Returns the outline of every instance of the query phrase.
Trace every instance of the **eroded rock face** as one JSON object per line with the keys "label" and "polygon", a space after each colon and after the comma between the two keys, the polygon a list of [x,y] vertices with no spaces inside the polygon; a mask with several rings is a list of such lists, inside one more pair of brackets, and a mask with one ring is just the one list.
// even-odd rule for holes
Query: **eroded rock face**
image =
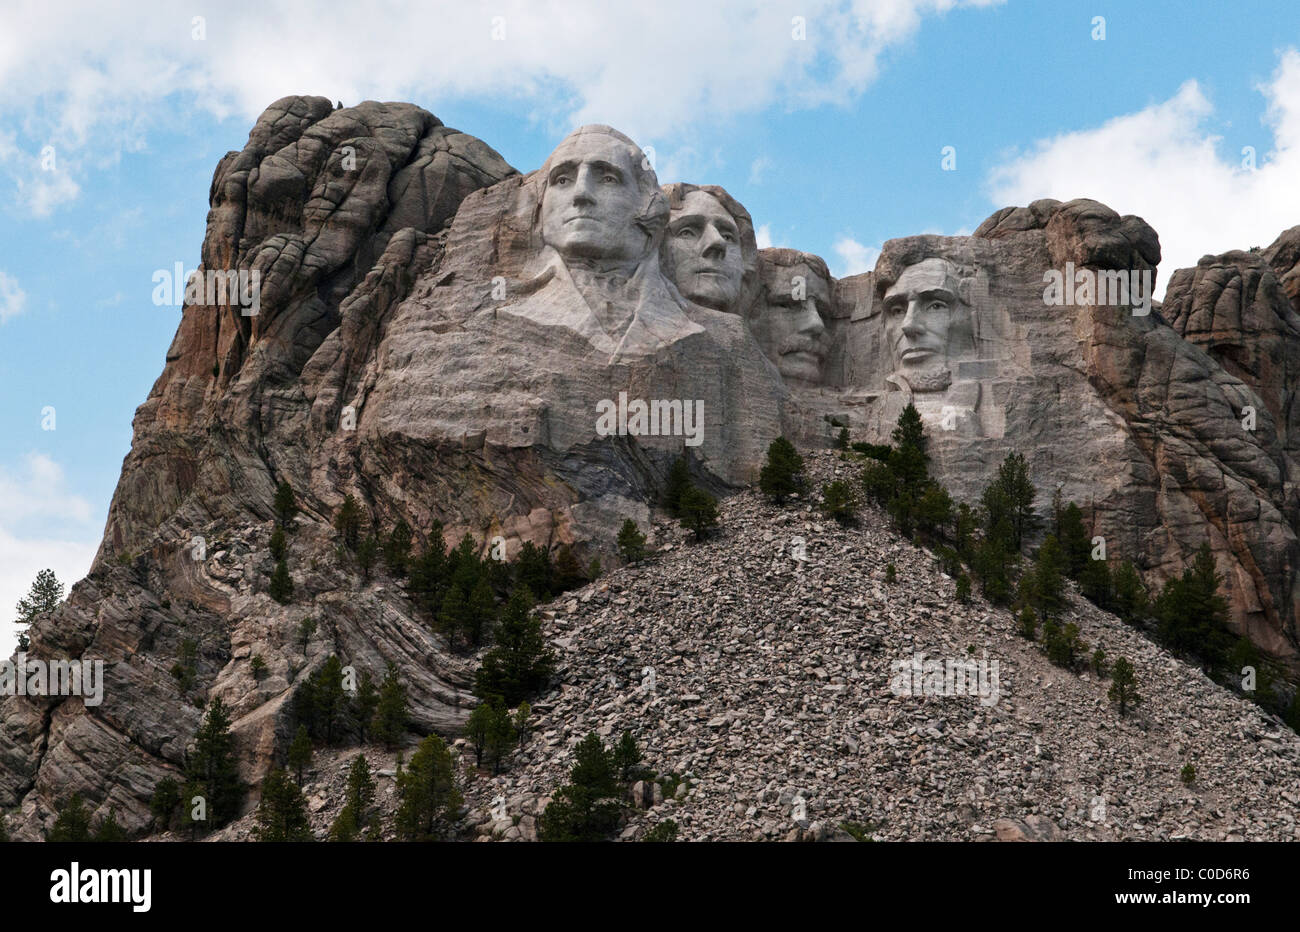
{"label": "eroded rock face", "polygon": [[[369,103],[335,111],[324,98],[293,98],[271,105],[244,147],[217,165],[200,271],[257,273],[256,315],[239,294],[188,302],[161,376],[142,407],[93,571],[33,633],[34,655],[105,660],[104,704],[10,698],[0,706],[0,807],[19,806],[18,834],[34,838],[74,789],[132,830],[146,826],[152,785],[181,766],[206,701],[219,696],[232,710],[246,780],[257,781],[289,741],[293,692],[332,654],[377,677],[391,661],[406,683],[417,729],[455,731],[468,714],[473,663],[450,652],[392,579],[366,585],[337,559],[331,519],[348,493],[380,532],[405,519],[421,539],[440,520],[450,540],[504,538],[509,557],[526,541],[611,559],[616,531],[628,516],[645,528],[672,459],[685,453],[698,482],[720,493],[754,482],[769,442],[782,433],[809,447],[828,445],[842,423],[859,439],[885,441],[904,404],[915,403],[929,425],[936,471],[959,500],[974,501],[1008,451],[1025,453],[1045,509],[1055,487],[1083,506],[1114,559],[1132,559],[1154,584],[1178,572],[1207,536],[1226,575],[1235,624],[1275,655],[1295,657],[1297,522],[1291,420],[1295,360],[1294,229],[1261,255],[1230,253],[1174,275],[1164,312],[1147,311],[1160,244],[1148,225],[1087,200],[1002,209],[969,237],[911,237],[886,243],[875,271],[836,282],[819,257],[789,249],[757,250],[750,215],[720,187],[660,184],[633,141],[607,126],[586,126],[565,138],[540,169],[521,176],[487,146],[412,105]],[[287,479],[299,500],[288,556],[296,597],[286,606],[268,597],[274,488]],[[1045,272],[1072,284],[1075,272],[1131,271],[1132,292],[1113,302],[1124,276],[1055,304],[1045,299]],[[171,666],[190,651],[194,684],[183,690]],[[1240,422],[1247,406],[1258,411],[1254,430]],[[305,641],[297,632],[309,616],[318,627]]]}

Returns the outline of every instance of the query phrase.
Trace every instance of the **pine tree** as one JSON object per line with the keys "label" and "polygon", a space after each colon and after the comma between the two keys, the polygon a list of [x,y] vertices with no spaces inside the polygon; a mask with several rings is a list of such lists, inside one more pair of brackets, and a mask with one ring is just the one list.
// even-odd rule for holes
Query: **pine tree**
{"label": "pine tree", "polygon": [[517,734],[513,722],[508,711],[499,699],[492,703],[488,724],[485,746],[485,754],[494,774],[499,773],[503,759],[516,746]]}
{"label": "pine tree", "polygon": [[636,563],[645,558],[645,552],[646,536],[640,532],[636,523],[630,518],[624,521],[617,538],[617,544],[620,554],[627,563]]}
{"label": "pine tree", "polygon": [[834,448],[838,450],[847,450],[850,445],[850,435],[847,427],[841,427],[834,443]]}
{"label": "pine tree", "polygon": [[1159,623],[1159,638],[1175,652],[1198,657],[1213,667],[1224,662],[1232,640],[1227,624],[1228,602],[1217,592],[1222,579],[1218,572],[1208,542],[1202,544],[1191,566],[1184,571],[1181,577],[1168,581],[1156,602],[1155,613]]}
{"label": "pine tree", "polygon": [[442,739],[436,735],[431,735],[421,742],[406,771],[398,773],[396,777],[399,801],[395,822],[398,837],[407,841],[430,841],[439,840],[447,835],[464,801],[456,784],[453,764],[448,750]]}
{"label": "pine tree", "polygon": [[540,691],[549,679],[554,667],[554,656],[543,637],[540,620],[531,616],[531,593],[524,587],[512,594],[503,611],[498,629],[496,646],[486,654],[476,675],[475,692],[482,699],[499,695],[506,706],[513,706]]}
{"label": "pine tree", "polygon": [[287,552],[287,537],[282,526],[277,525],[271,535],[269,542],[269,549],[272,559],[278,563],[285,559]]}
{"label": "pine tree", "polygon": [[355,552],[360,543],[361,521],[361,510],[355,498],[350,493],[345,496],[344,501],[336,515],[334,525],[342,537],[344,545],[351,551]]}
{"label": "pine tree", "polygon": [[559,548],[555,563],[556,592],[563,592],[583,585],[588,581],[582,569],[570,546],[566,543]]}
{"label": "pine tree", "polygon": [[87,809],[79,792],[74,792],[57,815],[55,823],[46,835],[46,840],[50,842],[87,842],[91,840],[90,813]]}
{"label": "pine tree", "polygon": [[692,486],[681,496],[680,519],[683,526],[694,533],[696,541],[701,540],[718,525],[718,514],[717,501],[713,496],[699,488]]}
{"label": "pine tree", "polygon": [[1098,562],[1090,560],[1091,542],[1083,521],[1082,511],[1074,502],[1070,502],[1061,512],[1059,520],[1060,529],[1057,534],[1064,556],[1066,574],[1073,579],[1078,580],[1090,562]]}
{"label": "pine tree", "polygon": [[835,480],[823,486],[822,495],[821,510],[829,517],[841,523],[847,524],[854,520],[857,506],[857,496],[852,486],[845,480]]}
{"label": "pine tree", "polygon": [[435,522],[421,554],[411,567],[408,590],[413,600],[431,614],[435,613],[442,600],[448,576],[446,547],[441,522]]}
{"label": "pine tree", "polygon": [[679,513],[681,497],[692,484],[689,469],[685,458],[679,456],[674,462],[670,469],[661,501],[663,509],[674,517],[678,517]]}
{"label": "pine tree", "polygon": [[263,783],[261,799],[256,811],[256,825],[253,830],[253,836],[260,842],[300,842],[313,840],[304,799],[300,789],[283,770],[277,768],[270,772]]}
{"label": "pine tree", "polygon": [[390,663],[379,690],[379,696],[371,727],[374,738],[390,750],[396,746],[404,736],[409,722],[408,704],[406,690],[398,675],[397,668]]}
{"label": "pine tree", "polygon": [[531,731],[531,706],[526,700],[518,705],[513,718],[513,726],[518,746],[523,747],[527,744]]}
{"label": "pine tree", "polygon": [[350,767],[345,795],[345,806],[352,810],[357,831],[365,828],[369,823],[369,814],[374,801],[375,787],[367,759],[363,754],[357,754]]}
{"label": "pine tree", "polygon": [[363,671],[359,681],[356,695],[354,699],[356,711],[355,717],[358,727],[360,738],[363,743],[368,740],[373,720],[380,701],[380,696],[369,671]]}
{"label": "pine tree", "polygon": [[982,539],[976,548],[972,568],[980,580],[982,593],[987,600],[995,604],[1010,604],[1012,592],[1010,577],[1010,571],[1015,562],[1014,556],[1006,551],[1001,534]]}
{"label": "pine tree", "polygon": [[378,539],[373,534],[365,537],[357,547],[357,557],[358,567],[362,572],[363,582],[369,582],[374,568],[378,559],[380,547]]}
{"label": "pine tree", "polygon": [[1081,594],[1100,608],[1110,610],[1114,601],[1112,577],[1107,562],[1101,559],[1095,560],[1088,559],[1078,578]]}
{"label": "pine tree", "polygon": [[1026,462],[1020,454],[1010,453],[999,467],[997,476],[985,490],[981,502],[986,518],[986,536],[1005,537],[1001,542],[1010,553],[1018,555],[1027,537],[1041,524],[1032,507],[1037,492],[1029,478]]}
{"label": "pine tree", "polygon": [[590,733],[575,747],[575,763],[570,773],[569,783],[557,790],[538,822],[539,837],[544,842],[600,841],[608,839],[617,828],[621,814],[620,791],[611,756],[595,733]]}
{"label": "pine tree", "polygon": [[201,788],[199,792],[206,799],[212,823],[217,826],[223,825],[237,815],[245,790],[239,777],[233,737],[229,733],[230,719],[222,700],[218,698],[213,700],[196,735],[194,747],[187,757],[187,775],[190,782]]}
{"label": "pine tree", "polygon": [[619,743],[613,748],[611,763],[620,780],[626,783],[632,780],[641,763],[641,754],[634,737],[630,731],[626,730],[622,733]]}
{"label": "pine tree", "polygon": [[1135,672],[1130,662],[1125,658],[1120,657],[1115,663],[1112,673],[1112,683],[1108,692],[1108,698],[1112,701],[1118,703],[1121,717],[1127,714],[1128,708],[1141,702],[1141,698],[1137,692]]}
{"label": "pine tree", "polygon": [[384,547],[384,560],[395,577],[406,577],[409,569],[412,542],[412,530],[408,522],[403,517],[396,524],[386,540]]}
{"label": "pine tree", "polygon": [[102,818],[90,841],[101,843],[118,843],[128,841],[126,830],[117,822],[115,811],[110,810],[107,816]]}
{"label": "pine tree", "polygon": [[945,536],[945,528],[951,523],[953,514],[953,503],[948,491],[936,482],[929,481],[915,505],[914,516],[919,531],[932,538]]}
{"label": "pine tree", "polygon": [[155,828],[160,831],[165,831],[170,829],[174,823],[177,810],[181,803],[181,795],[180,786],[174,778],[165,777],[156,784],[150,802],[150,809],[154,819]]}
{"label": "pine tree", "polygon": [[285,560],[281,558],[276,564],[269,586],[269,595],[280,604],[287,604],[293,599],[294,585]]}
{"label": "pine tree", "polygon": [[467,633],[471,625],[470,607],[463,591],[458,585],[453,585],[448,591],[444,598],[438,614],[438,629],[453,643],[467,638]]}
{"label": "pine tree", "polygon": [[16,604],[17,618],[14,623],[24,628],[19,635],[19,651],[26,651],[29,647],[27,629],[38,619],[53,612],[63,600],[65,588],[51,569],[41,569],[38,573],[26,596],[20,599]]}
{"label": "pine tree", "polygon": [[282,480],[277,486],[273,506],[279,525],[286,528],[290,527],[292,520],[298,509],[293,491],[287,480]]}
{"label": "pine tree", "polygon": [[311,617],[307,617],[302,619],[297,627],[297,634],[301,643],[302,649],[305,653],[312,637],[317,629],[317,623],[315,619]]}
{"label": "pine tree", "polygon": [[956,598],[959,603],[966,604],[970,602],[971,598],[971,581],[968,575],[963,572],[956,577],[956,587],[955,592]]}
{"label": "pine tree", "polygon": [[517,584],[524,587],[541,599],[546,600],[553,594],[553,570],[548,552],[530,541],[525,541],[521,548],[515,562]]}
{"label": "pine tree", "polygon": [[300,725],[289,748],[287,758],[287,766],[294,772],[298,786],[302,787],[304,771],[311,763],[313,752],[311,740],[305,725]]}
{"label": "pine tree", "polygon": [[475,754],[475,767],[481,767],[484,753],[487,747],[488,738],[493,712],[493,706],[487,702],[482,702],[471,713],[466,723],[465,734],[474,750]]}
{"label": "pine tree", "polygon": [[1056,536],[1048,534],[1036,555],[1032,573],[1032,603],[1043,620],[1057,617],[1067,606],[1063,571],[1066,560]]}
{"label": "pine tree", "polygon": [[1128,624],[1136,624],[1146,612],[1147,600],[1146,592],[1140,576],[1131,562],[1125,560],[1115,572],[1113,578],[1113,604],[1115,613]]}
{"label": "pine tree", "polygon": [[784,437],[777,437],[769,446],[765,462],[760,471],[759,484],[761,491],[779,504],[784,502],[785,498],[798,492],[801,487],[801,474],[803,467],[803,460],[789,440]]}

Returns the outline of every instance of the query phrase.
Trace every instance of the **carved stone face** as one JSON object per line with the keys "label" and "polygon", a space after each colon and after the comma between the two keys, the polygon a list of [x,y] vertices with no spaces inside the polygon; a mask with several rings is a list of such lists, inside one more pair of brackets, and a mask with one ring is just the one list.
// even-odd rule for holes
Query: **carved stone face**
{"label": "carved stone face", "polygon": [[729,211],[712,195],[703,191],[694,191],[687,195],[681,207],[672,211],[668,231],[668,242],[676,283],[683,296],[698,304],[723,311],[732,311],[739,296],[744,271],[739,227]]}
{"label": "carved stone face", "polygon": [[595,133],[580,133],[567,137],[549,158],[541,209],[542,239],[564,257],[618,260],[636,259],[645,251],[648,235],[635,222],[643,206],[643,195],[638,185],[633,155],[626,143],[613,137]]}
{"label": "carved stone face", "polygon": [[883,301],[884,329],[894,372],[909,378],[916,385],[932,380],[926,377],[938,369],[946,367],[951,325],[960,308],[959,283],[948,263],[943,259],[931,258],[908,267],[885,293]]}
{"label": "carved stone face", "polygon": [[763,269],[765,299],[757,314],[750,319],[750,326],[759,344],[778,369],[783,378],[789,381],[816,384],[822,382],[824,361],[828,350],[825,325],[814,294],[829,293],[829,283],[803,263],[790,266],[771,266]]}

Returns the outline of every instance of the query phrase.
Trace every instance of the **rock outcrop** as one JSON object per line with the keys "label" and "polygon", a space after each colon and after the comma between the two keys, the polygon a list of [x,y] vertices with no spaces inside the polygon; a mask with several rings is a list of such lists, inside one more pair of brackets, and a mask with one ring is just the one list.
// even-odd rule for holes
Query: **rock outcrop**
{"label": "rock outcrop", "polygon": [[[420,540],[440,521],[450,542],[468,533],[481,548],[498,537],[511,557],[526,541],[612,560],[614,534],[628,516],[648,529],[670,463],[683,454],[697,483],[729,495],[754,481],[769,442],[784,433],[806,448],[826,447],[843,424],[859,439],[885,441],[904,404],[915,403],[928,423],[937,473],[959,499],[973,501],[1008,451],[1025,453],[1045,510],[1055,490],[1080,503],[1113,559],[1132,559],[1154,585],[1179,572],[1202,540],[1210,540],[1232,604],[1234,625],[1279,659],[1297,661],[1296,404],[1298,227],[1261,253],[1230,253],[1174,274],[1163,308],[1150,303],[1160,248],[1154,229],[1092,201],[1042,201],[997,212],[970,237],[915,236],[886,243],[874,272],[836,281],[819,257],[789,249],[758,250],[749,213],[720,187],[660,183],[633,141],[607,126],[585,126],[564,139],[540,169],[521,175],[488,146],[407,103],[335,108],[324,98],[291,97],[274,103],[215,172],[201,263],[161,376],[135,416],[134,435],[91,574],[32,633],[34,657],[103,659],[105,703],[87,708],[78,698],[7,698],[0,707],[0,807],[18,807],[17,833],[34,838],[73,790],[135,831],[147,824],[151,787],[181,766],[205,702],[220,697],[232,710],[246,780],[257,781],[288,742],[294,691],[332,654],[376,675],[393,662],[407,684],[416,729],[454,732],[466,718],[473,662],[450,651],[394,579],[367,585],[338,561],[332,519],[347,494],[359,501],[366,524],[382,531],[405,519]],[[268,595],[275,486],[289,481],[300,503],[287,554],[296,595],[284,606]],[[836,604],[825,621],[854,626]]]}

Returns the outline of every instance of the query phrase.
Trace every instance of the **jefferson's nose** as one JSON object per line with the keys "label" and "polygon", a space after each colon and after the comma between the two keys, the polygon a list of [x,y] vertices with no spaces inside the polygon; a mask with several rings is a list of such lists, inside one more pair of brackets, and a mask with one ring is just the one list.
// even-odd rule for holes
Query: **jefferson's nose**
{"label": "jefferson's nose", "polygon": [[712,225],[707,224],[701,237],[701,244],[702,254],[705,258],[720,259],[724,258],[726,254],[727,242]]}

